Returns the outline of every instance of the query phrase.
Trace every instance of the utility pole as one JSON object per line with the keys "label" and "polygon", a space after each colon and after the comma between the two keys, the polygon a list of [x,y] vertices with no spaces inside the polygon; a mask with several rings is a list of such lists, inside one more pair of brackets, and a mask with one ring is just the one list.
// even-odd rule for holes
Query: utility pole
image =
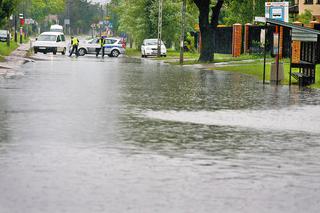
{"label": "utility pole", "polygon": [[[67,16],[69,20],[68,27],[68,31],[70,36],[71,34],[71,13],[70,15],[71,11],[71,1],[69,0],[67,0]],[[65,25],[66,27],[67,28],[67,24]],[[67,29],[65,30],[67,31]]]}
{"label": "utility pole", "polygon": [[[23,16],[24,20],[27,18],[26,9],[27,5],[26,7],[26,1],[24,1],[23,11],[24,17]],[[24,38],[26,41],[26,37],[27,29],[26,31],[27,26],[25,26],[24,29]]]}
{"label": "utility pole", "polygon": [[185,29],[185,24],[186,8],[186,0],[183,0],[182,9],[181,25],[181,29],[180,46],[180,63],[182,66],[184,59],[184,45]]}
{"label": "utility pole", "polygon": [[10,32],[11,26],[12,16],[10,16],[9,19],[7,26],[7,36],[6,40],[7,46],[10,46],[10,42],[11,36]]}
{"label": "utility pole", "polygon": [[103,16],[103,8],[102,4],[100,4],[101,16],[101,20],[99,24],[100,26],[100,38],[102,36],[102,32],[103,20],[104,19]]}
{"label": "utility pole", "polygon": [[162,20],[163,0],[159,0],[159,8],[158,23],[158,45],[157,56],[160,57],[161,57],[161,45],[162,29]]}
{"label": "utility pole", "polygon": [[18,15],[14,14],[14,40],[17,44],[17,16]]}

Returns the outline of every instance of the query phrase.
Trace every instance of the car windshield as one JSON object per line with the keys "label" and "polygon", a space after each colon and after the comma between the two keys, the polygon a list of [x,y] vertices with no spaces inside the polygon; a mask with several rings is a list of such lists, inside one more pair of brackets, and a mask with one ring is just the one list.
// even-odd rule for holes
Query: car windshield
{"label": "car windshield", "polygon": [[3,35],[7,35],[7,31],[3,30],[0,30],[0,34]]}
{"label": "car windshield", "polygon": [[[158,40],[148,40],[145,42],[147,46],[152,45],[158,45]],[[161,41],[162,46],[163,44],[163,42]]]}
{"label": "car windshield", "polygon": [[106,44],[113,44],[117,42],[117,40],[111,39],[106,39]]}
{"label": "car windshield", "polygon": [[55,35],[40,35],[38,39],[38,41],[56,41],[56,37],[58,36]]}
{"label": "car windshield", "polygon": [[88,40],[87,39],[87,43],[93,44],[98,43],[98,39],[96,38]]}

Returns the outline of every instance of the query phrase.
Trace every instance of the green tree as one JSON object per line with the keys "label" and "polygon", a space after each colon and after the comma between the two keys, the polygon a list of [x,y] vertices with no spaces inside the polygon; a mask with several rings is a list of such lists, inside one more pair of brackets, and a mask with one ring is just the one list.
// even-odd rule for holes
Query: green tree
{"label": "green tree", "polygon": [[10,17],[17,6],[18,4],[18,0],[0,0],[0,26],[3,26],[6,22],[9,17]]}
{"label": "green tree", "polygon": [[62,24],[64,19],[70,19],[71,33],[76,34],[83,33],[87,33],[90,29],[90,25],[94,23],[96,23],[100,20],[104,20],[105,12],[101,9],[104,9],[98,4],[94,4],[90,2],[92,1],[86,0],[69,0],[66,4],[64,13],[60,14],[60,19]]}
{"label": "green tree", "polygon": [[313,16],[310,10],[305,10],[304,13],[302,13],[297,16],[297,20],[302,23],[304,24],[308,24],[312,21],[313,17]]}
{"label": "green tree", "polygon": [[[30,16],[35,20],[40,23],[44,21],[47,15],[48,16],[50,14],[56,14],[60,13],[64,11],[65,3],[65,1],[63,0],[32,0],[31,3],[32,7],[29,7],[30,11]],[[25,0],[21,2],[21,6],[24,6],[23,2],[27,0]]]}
{"label": "green tree", "polygon": [[223,20],[222,20],[224,24],[231,25],[235,23],[242,23],[240,24],[250,23],[253,21],[255,16],[264,16],[265,10],[265,0],[239,0],[235,1],[226,1],[223,14]]}
{"label": "green tree", "polygon": [[[134,40],[138,48],[143,40],[147,38],[157,38],[158,28],[158,12],[159,0],[112,0],[111,5],[113,15],[112,18],[116,19],[111,21],[115,23],[115,30],[118,32],[125,32]],[[163,3],[162,38],[167,44],[169,46],[174,43],[178,44],[180,32],[181,6],[181,1],[179,0],[171,1],[173,0],[164,0]],[[192,30],[196,23],[196,19],[194,14],[197,14],[194,9],[193,5],[190,5],[189,12],[191,12],[187,14],[188,20],[187,30]]]}

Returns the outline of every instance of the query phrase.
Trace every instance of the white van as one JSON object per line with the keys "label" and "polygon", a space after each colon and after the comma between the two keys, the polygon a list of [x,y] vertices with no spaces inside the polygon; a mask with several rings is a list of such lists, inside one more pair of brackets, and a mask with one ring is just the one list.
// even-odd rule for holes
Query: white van
{"label": "white van", "polygon": [[67,47],[67,43],[66,43],[64,34],[60,32],[42,32],[33,44],[34,53],[41,52],[45,54],[51,52],[55,55],[57,52],[61,52],[64,56],[65,55]]}
{"label": "white van", "polygon": [[51,25],[50,30],[50,32],[59,32],[63,33],[63,26],[59,25]]}

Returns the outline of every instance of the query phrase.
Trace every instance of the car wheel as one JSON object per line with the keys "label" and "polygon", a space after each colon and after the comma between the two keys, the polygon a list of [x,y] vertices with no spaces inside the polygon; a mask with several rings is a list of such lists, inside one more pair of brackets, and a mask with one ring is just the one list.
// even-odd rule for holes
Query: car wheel
{"label": "car wheel", "polygon": [[111,53],[112,57],[118,57],[120,54],[121,53],[117,50],[113,50]]}
{"label": "car wheel", "polygon": [[78,51],[79,55],[82,56],[83,56],[87,53],[85,49],[84,48],[80,48]]}
{"label": "car wheel", "polygon": [[44,51],[43,54],[47,54],[48,53]]}
{"label": "car wheel", "polygon": [[37,54],[37,52],[38,52],[36,48],[34,48],[34,53]]}
{"label": "car wheel", "polygon": [[57,53],[57,48],[54,48],[53,51],[53,55],[56,55]]}
{"label": "car wheel", "polygon": [[61,53],[63,55],[67,54],[66,53],[66,49],[65,47]]}

